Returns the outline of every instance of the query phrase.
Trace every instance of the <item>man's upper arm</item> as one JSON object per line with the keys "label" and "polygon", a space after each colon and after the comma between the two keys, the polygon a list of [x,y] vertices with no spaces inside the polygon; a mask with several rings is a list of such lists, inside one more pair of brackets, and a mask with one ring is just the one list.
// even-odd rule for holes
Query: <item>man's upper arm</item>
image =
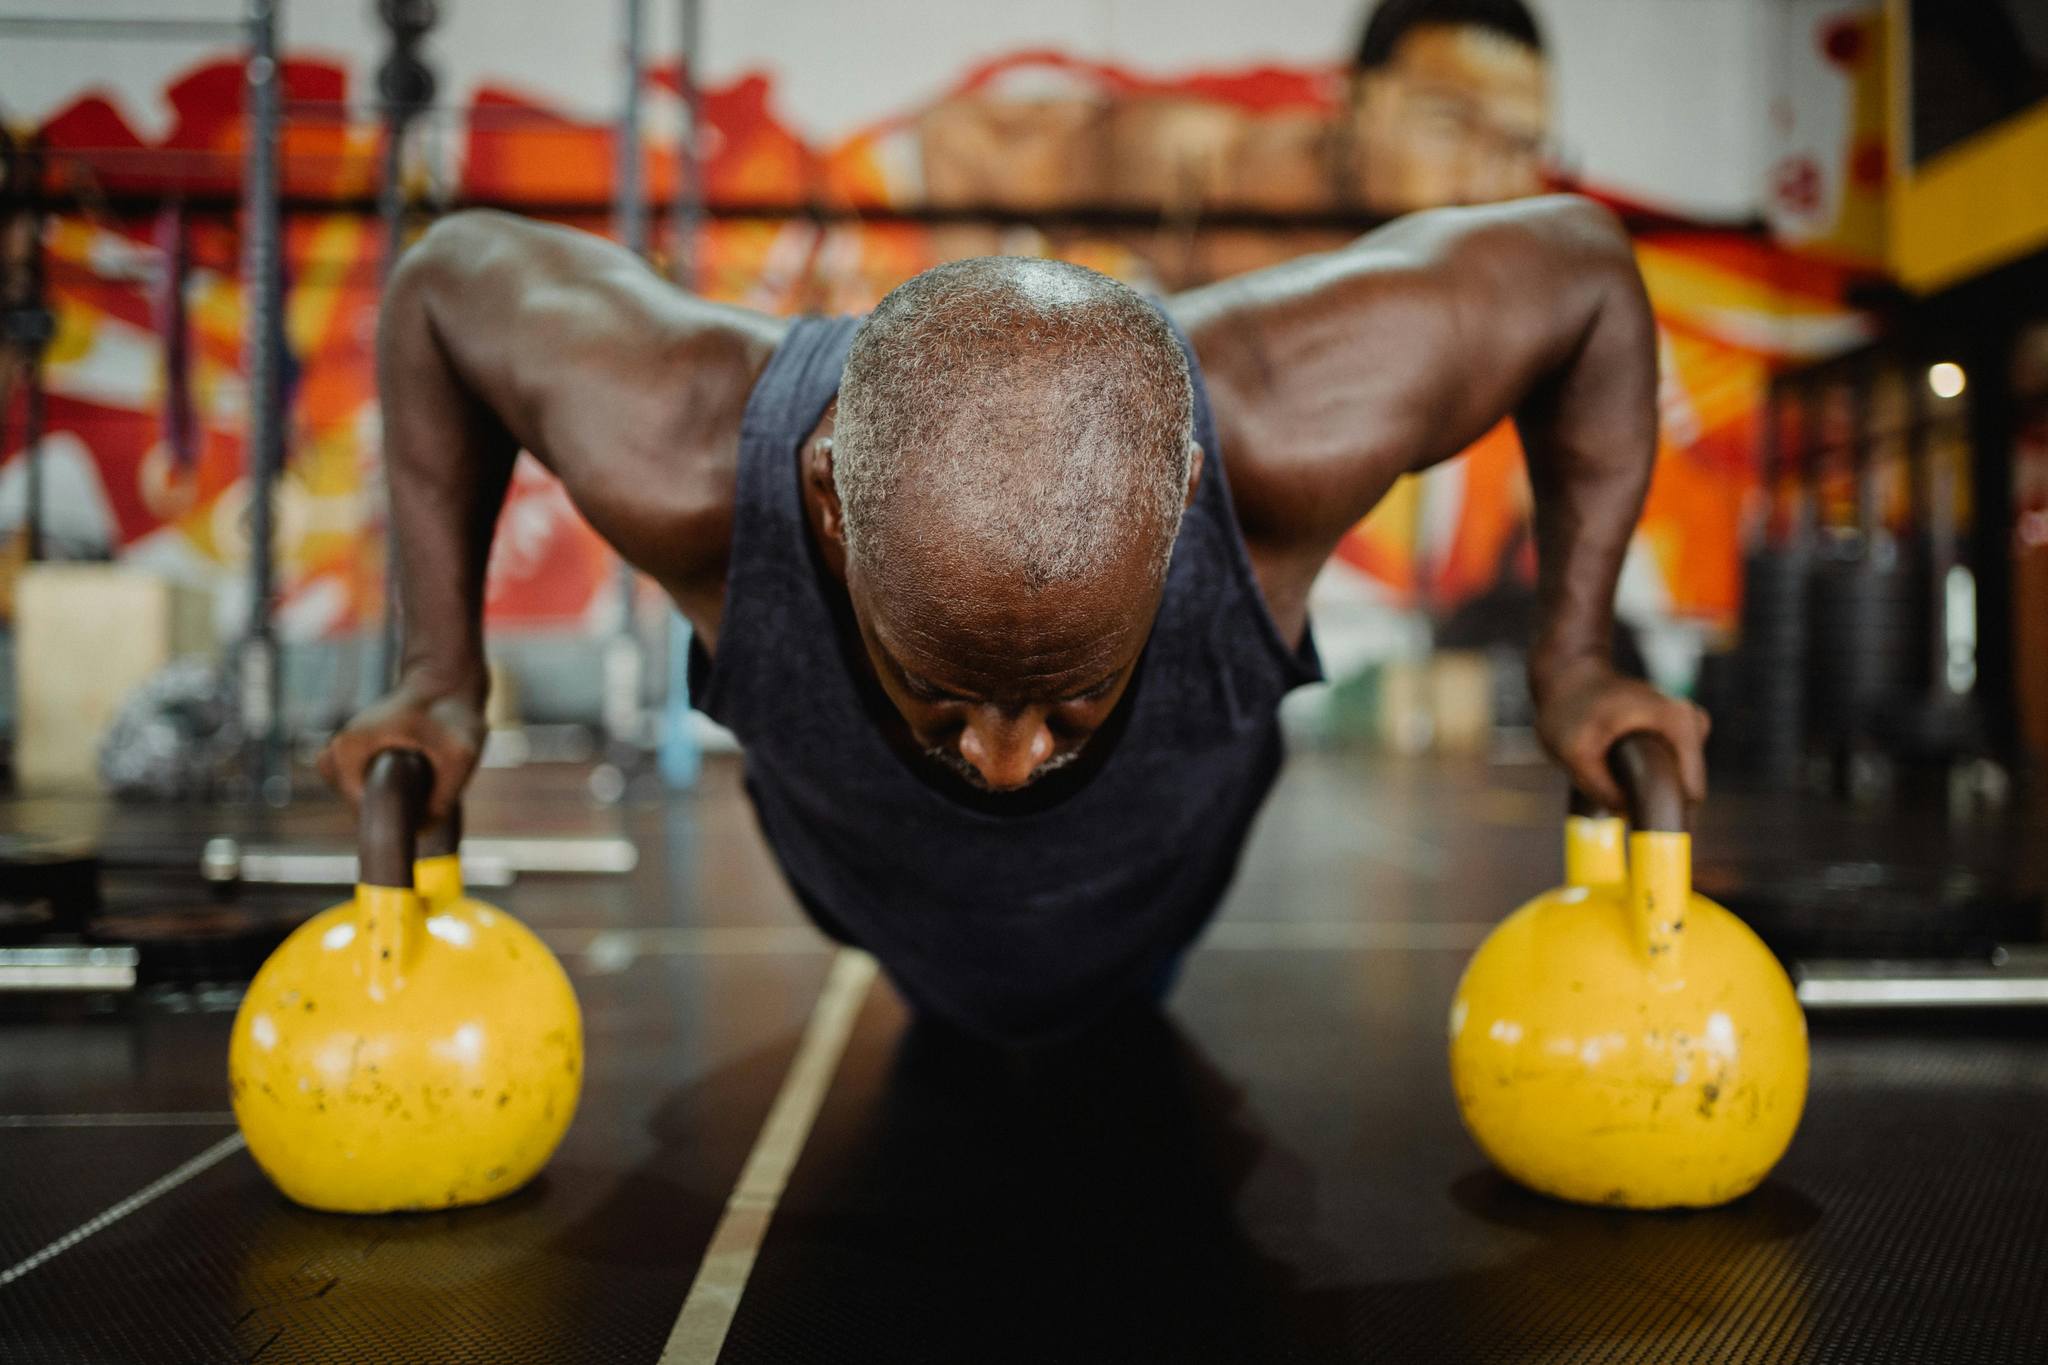
{"label": "man's upper arm", "polygon": [[558,476],[580,511],[630,561],[659,577],[689,576],[694,549],[717,550],[689,532],[694,522],[721,515],[731,490],[740,415],[753,382],[781,334],[777,320],[697,299],[667,284],[630,253],[595,236],[498,214],[466,213],[441,222],[409,256],[393,289],[418,288],[436,337],[473,396],[491,410],[513,438]]}
{"label": "man's upper arm", "polygon": [[1300,547],[1316,561],[1400,476],[1455,455],[1523,403],[1542,380],[1570,358],[1619,274],[1634,279],[1626,238],[1605,212],[1582,200],[1559,197],[1482,209],[1441,210],[1407,217],[1338,251],[1297,261],[1176,297],[1171,306],[1195,342],[1209,384],[1228,468],[1249,538]]}

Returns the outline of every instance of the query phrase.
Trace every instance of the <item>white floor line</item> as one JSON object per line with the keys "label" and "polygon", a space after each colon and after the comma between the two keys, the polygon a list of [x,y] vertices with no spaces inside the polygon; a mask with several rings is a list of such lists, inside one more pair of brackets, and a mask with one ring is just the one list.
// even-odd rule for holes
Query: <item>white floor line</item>
{"label": "white floor line", "polygon": [[19,1114],[0,1115],[0,1129],[93,1128],[211,1126],[232,1126],[236,1121],[231,1111],[207,1112]]}
{"label": "white floor line", "polygon": [[864,953],[844,948],[838,952],[786,1076],[732,1192],[660,1360],[660,1365],[713,1365],[720,1353],[769,1225],[843,1055],[860,1008],[877,970],[873,959]]}
{"label": "white floor line", "polygon": [[4,1287],[25,1276],[50,1260],[117,1222],[208,1169],[224,1158],[244,1148],[244,1140],[239,1132],[219,1141],[166,1175],[104,1211],[30,1256],[0,1272],[0,1287]]}

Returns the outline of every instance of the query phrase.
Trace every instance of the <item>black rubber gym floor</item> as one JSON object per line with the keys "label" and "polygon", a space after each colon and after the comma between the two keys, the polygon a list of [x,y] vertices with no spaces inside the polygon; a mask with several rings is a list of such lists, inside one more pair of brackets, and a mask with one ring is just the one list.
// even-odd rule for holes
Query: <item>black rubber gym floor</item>
{"label": "black rubber gym floor", "polygon": [[[1804,1127],[1778,1174],[1750,1198],[1709,1214],[1647,1215],[1575,1209],[1524,1194],[1489,1172],[1459,1128],[1443,1063],[1444,1011],[1465,955],[1491,922],[1557,876],[1556,780],[1540,768],[1464,768],[1300,754],[1262,821],[1225,915],[1191,961],[1165,1016],[1136,1011],[1080,1044],[1006,1057],[909,1018],[884,983],[869,987],[725,1336],[721,1361],[1213,1361],[1962,1362],[2048,1359],[2048,1023],[2028,1017],[1815,1021],[1813,1086]],[[754,834],[732,767],[717,762],[696,794],[592,811],[573,774],[485,774],[472,831],[630,832],[643,856],[631,878],[528,878],[499,896],[562,951],[586,1011],[588,1079],[576,1126],[544,1177],[512,1200],[456,1213],[364,1219],[307,1214],[277,1197],[236,1144],[221,1073],[232,995],[162,985],[117,1011],[10,1005],[0,1039],[0,1362],[656,1362],[786,1075],[834,957],[802,923]],[[1991,823],[1849,811],[1822,801],[1718,795],[1700,837],[1702,864],[1859,868],[1878,858],[2038,884],[2048,831],[2040,812]],[[280,817],[39,802],[0,808],[3,826],[191,846],[223,822],[333,839],[345,828],[335,807],[305,803]],[[114,911],[198,897],[198,881],[126,879],[109,892]]]}

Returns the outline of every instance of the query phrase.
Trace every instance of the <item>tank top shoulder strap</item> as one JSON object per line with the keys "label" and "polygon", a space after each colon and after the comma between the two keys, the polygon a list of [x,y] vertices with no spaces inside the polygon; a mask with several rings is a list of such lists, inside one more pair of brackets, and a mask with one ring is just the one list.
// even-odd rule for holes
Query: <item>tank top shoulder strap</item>
{"label": "tank top shoulder strap", "polygon": [[756,382],[743,416],[742,440],[784,442],[799,440],[814,426],[837,391],[847,352],[861,318],[804,316],[791,320],[788,330]]}
{"label": "tank top shoulder strap", "polygon": [[691,688],[694,704],[721,721],[729,706],[744,704],[744,688],[727,685],[755,667],[755,638],[765,619],[787,629],[789,614],[815,595],[800,487],[799,446],[817,424],[838,390],[843,365],[860,318],[807,316],[795,319],[756,381],[742,416],[732,532],[719,640],[715,660],[693,647]]}
{"label": "tank top shoulder strap", "polygon": [[[1203,476],[1188,516],[1207,520],[1214,532],[1213,553],[1220,559],[1231,591],[1240,600],[1255,633],[1257,652],[1276,664],[1289,687],[1321,679],[1321,666],[1311,634],[1306,631],[1299,645],[1288,643],[1273,617],[1256,574],[1237,514],[1200,360],[1190,339],[1161,304],[1159,310],[1186,355],[1192,388],[1194,440],[1204,453]],[[1188,522],[1183,522],[1183,537],[1188,536]]]}

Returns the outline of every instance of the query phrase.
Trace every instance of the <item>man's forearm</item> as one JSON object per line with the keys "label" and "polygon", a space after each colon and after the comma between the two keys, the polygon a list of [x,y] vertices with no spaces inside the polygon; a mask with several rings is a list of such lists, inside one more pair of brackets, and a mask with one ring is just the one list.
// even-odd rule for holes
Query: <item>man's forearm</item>
{"label": "man's forearm", "polygon": [[464,382],[439,334],[434,313],[439,276],[431,255],[410,260],[393,280],[380,322],[378,355],[384,455],[398,570],[397,590],[403,625],[401,685],[424,694],[460,696],[480,705],[486,688],[483,642],[484,577],[492,537],[517,452],[517,443]]}
{"label": "man's forearm", "polygon": [[1539,566],[1539,619],[1528,670],[1538,700],[1576,668],[1610,660],[1614,594],[1629,543],[1643,506],[1656,452],[1657,366],[1654,319],[1626,243],[1617,242],[1612,255],[1603,257],[1604,284],[1581,340],[1568,359],[1521,404],[1515,416],[1527,455],[1534,497]]}

